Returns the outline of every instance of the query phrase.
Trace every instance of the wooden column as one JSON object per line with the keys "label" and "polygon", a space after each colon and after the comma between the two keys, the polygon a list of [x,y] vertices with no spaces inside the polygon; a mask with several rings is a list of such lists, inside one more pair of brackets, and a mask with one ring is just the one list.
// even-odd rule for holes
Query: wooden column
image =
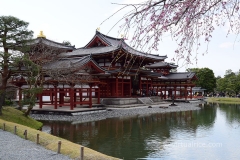
{"label": "wooden column", "polygon": [[116,85],[115,89],[116,87],[115,94],[117,98],[118,96],[118,76],[116,76]]}
{"label": "wooden column", "polygon": [[109,92],[110,94],[109,90],[109,86],[112,84],[109,84],[109,79],[108,76],[106,80],[107,84],[107,87],[103,87],[106,88],[105,93],[104,97],[105,95],[105,97],[109,97]]}
{"label": "wooden column", "polygon": [[64,90],[65,89],[59,89],[59,105],[60,103],[59,107],[62,107],[62,104],[64,104],[64,92],[63,94]]}
{"label": "wooden column", "polygon": [[97,99],[98,97],[97,103],[100,104],[100,85],[98,85],[98,96]]}
{"label": "wooden column", "polygon": [[70,110],[73,110],[74,108],[74,86],[75,85],[71,84],[69,89],[70,103]]}
{"label": "wooden column", "polygon": [[182,98],[181,89],[181,81],[180,84],[180,100]]}
{"label": "wooden column", "polygon": [[42,108],[43,103],[42,98],[43,100],[42,96],[42,93],[40,93],[39,96],[39,108]]}
{"label": "wooden column", "polygon": [[142,92],[142,85],[141,76],[139,76],[139,85],[140,95],[141,97],[143,93]]}
{"label": "wooden column", "polygon": [[166,93],[166,83],[165,85],[165,92],[164,96],[165,94],[164,98],[165,100],[167,96]]}
{"label": "wooden column", "polygon": [[54,85],[54,109],[57,109],[57,85]]}
{"label": "wooden column", "polygon": [[90,87],[89,92],[89,108],[92,108],[92,84],[89,84]]}
{"label": "wooden column", "polygon": [[18,101],[19,106],[21,106],[22,96],[22,88],[20,86],[19,90],[19,94],[18,92],[19,96],[19,103]]}
{"label": "wooden column", "polygon": [[76,89],[73,89],[73,93],[74,101],[74,108],[76,108],[76,99],[77,101],[76,94]]}
{"label": "wooden column", "polygon": [[51,104],[54,104],[54,97],[53,99],[55,91],[55,90],[51,88],[50,91],[50,98]]}
{"label": "wooden column", "polygon": [[80,102],[82,102],[82,88],[79,89],[79,94]]}
{"label": "wooden column", "polygon": [[121,95],[123,98],[124,94],[124,85],[123,87],[124,81],[124,76],[122,76],[122,79],[121,84],[122,82],[121,87]]}
{"label": "wooden column", "polygon": [[[175,85],[174,90],[174,96],[176,100],[176,89],[177,87]],[[176,84],[176,83],[175,82],[175,84]]]}
{"label": "wooden column", "polygon": [[149,92],[148,79],[147,77],[146,80],[146,96],[145,94],[146,98],[149,94],[148,92]]}
{"label": "wooden column", "polygon": [[192,87],[191,85],[190,94],[190,99],[192,99]]}
{"label": "wooden column", "polygon": [[129,94],[131,98],[132,94],[131,91],[132,85],[131,81],[132,82],[131,76],[128,77],[130,77],[129,81],[130,85],[129,83],[130,87],[130,92],[129,90],[130,94]]}
{"label": "wooden column", "polygon": [[185,86],[184,91],[185,96],[185,100],[187,100],[187,86]]}

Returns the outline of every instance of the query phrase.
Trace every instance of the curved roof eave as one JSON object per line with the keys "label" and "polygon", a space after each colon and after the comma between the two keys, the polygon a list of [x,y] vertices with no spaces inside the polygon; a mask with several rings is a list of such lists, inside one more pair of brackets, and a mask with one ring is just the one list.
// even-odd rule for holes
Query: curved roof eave
{"label": "curved roof eave", "polygon": [[86,48],[82,48],[75,50],[71,52],[67,52],[59,54],[58,56],[61,57],[67,57],[82,56],[86,56],[90,54],[94,55],[97,54],[102,54],[111,52],[116,51],[120,49],[119,47],[108,46],[106,47],[100,47]]}
{"label": "curved roof eave", "polygon": [[61,43],[57,42],[44,38],[39,37],[35,39],[33,39],[33,41],[28,43],[27,45],[34,45],[41,44],[41,43],[49,46],[63,49],[70,50],[74,50],[76,49],[75,46],[67,46]]}

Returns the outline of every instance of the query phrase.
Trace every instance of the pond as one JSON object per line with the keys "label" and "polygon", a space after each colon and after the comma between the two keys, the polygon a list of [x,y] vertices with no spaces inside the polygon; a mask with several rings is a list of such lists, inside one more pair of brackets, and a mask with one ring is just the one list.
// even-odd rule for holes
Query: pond
{"label": "pond", "polygon": [[105,154],[127,160],[134,159],[154,159],[152,160],[161,159],[240,159],[240,154],[239,150],[240,142],[240,105],[218,104],[211,103],[213,104],[203,104],[201,110],[155,114],[146,117],[142,116],[126,119],[117,118],[78,124],[72,124],[68,122],[61,122],[43,121],[45,128],[49,128],[51,134],[64,138]]}

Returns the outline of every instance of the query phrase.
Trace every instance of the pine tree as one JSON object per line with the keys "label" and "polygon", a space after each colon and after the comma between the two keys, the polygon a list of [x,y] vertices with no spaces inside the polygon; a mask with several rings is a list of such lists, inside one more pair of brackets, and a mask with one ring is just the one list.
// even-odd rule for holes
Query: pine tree
{"label": "pine tree", "polygon": [[1,74],[0,95],[0,116],[2,113],[2,106],[4,105],[5,99],[6,91],[8,80],[11,76],[13,72],[11,69],[12,64],[15,63],[11,60],[15,55],[15,51],[23,51],[28,48],[26,48],[26,43],[27,43],[31,40],[33,35],[33,31],[29,30],[28,30],[27,26],[28,28],[29,23],[12,16],[0,16],[0,47],[2,51],[0,55],[1,60],[0,64],[1,70]]}

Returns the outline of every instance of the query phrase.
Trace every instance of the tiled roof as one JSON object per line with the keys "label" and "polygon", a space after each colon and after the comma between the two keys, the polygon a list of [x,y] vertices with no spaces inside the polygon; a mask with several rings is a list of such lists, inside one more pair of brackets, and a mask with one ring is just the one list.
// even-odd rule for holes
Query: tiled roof
{"label": "tiled roof", "polygon": [[165,62],[158,62],[148,65],[144,66],[147,68],[156,68],[163,67],[176,68],[179,66]]}
{"label": "tiled roof", "polygon": [[44,38],[39,37],[33,40],[33,41],[28,44],[28,45],[32,45],[41,44],[39,43],[43,44],[53,47],[59,48],[62,49],[71,50],[75,50],[75,46],[68,46],[61,43],[55,42],[51,40]]}
{"label": "tiled roof", "polygon": [[161,73],[153,72],[149,70],[140,70],[139,73],[141,73],[143,75],[150,77],[160,77],[164,74]]}
{"label": "tiled roof", "polygon": [[71,52],[63,53],[60,54],[59,57],[69,57],[84,56],[92,54],[93,55],[98,54],[102,54],[107,53],[118,50],[119,48],[112,46],[107,46],[105,47],[97,47],[89,48],[85,49],[87,48],[82,48],[75,50]]}
{"label": "tiled roof", "polygon": [[[73,52],[69,53],[62,53],[61,56],[62,57],[81,56],[91,54],[102,54],[122,49],[127,52],[137,56],[141,56],[144,58],[148,58],[161,61],[167,58],[167,56],[162,56],[153,54],[149,54],[139,51],[136,50],[127,44],[125,42],[123,39],[111,37],[103,34],[97,31],[96,32],[96,33],[92,39],[85,47],[81,48],[78,49]],[[97,37],[101,39],[101,40],[105,42],[108,46],[101,47],[97,47],[87,48],[87,46]]]}
{"label": "tiled roof", "polygon": [[120,47],[124,49],[126,51],[132,54],[145,57],[150,58],[161,60],[163,60],[167,58],[167,56],[163,56],[152,54],[145,53],[140,51],[136,50],[130,46],[121,38],[121,39],[108,36],[101,33],[97,31],[96,30],[96,35],[98,36],[110,45],[113,46]]}
{"label": "tiled roof", "polygon": [[120,38],[116,38],[105,35],[97,31],[96,32],[95,36],[96,36],[100,37],[103,41],[107,43],[108,45],[117,47],[121,46],[121,44],[123,41],[122,37],[120,40]]}
{"label": "tiled roof", "polygon": [[68,68],[70,72],[70,69],[80,68],[86,64],[90,62],[94,63],[96,67],[97,67],[104,72],[107,72],[104,68],[100,67],[97,62],[96,62],[92,59],[91,55],[86,56],[77,58],[64,58],[57,60],[53,62],[51,62],[43,66],[43,69],[46,70],[57,70],[62,69],[67,70]]}
{"label": "tiled roof", "polygon": [[171,74],[164,76],[169,80],[185,80],[192,79],[196,74],[193,72],[177,72],[175,73],[169,73]]}

